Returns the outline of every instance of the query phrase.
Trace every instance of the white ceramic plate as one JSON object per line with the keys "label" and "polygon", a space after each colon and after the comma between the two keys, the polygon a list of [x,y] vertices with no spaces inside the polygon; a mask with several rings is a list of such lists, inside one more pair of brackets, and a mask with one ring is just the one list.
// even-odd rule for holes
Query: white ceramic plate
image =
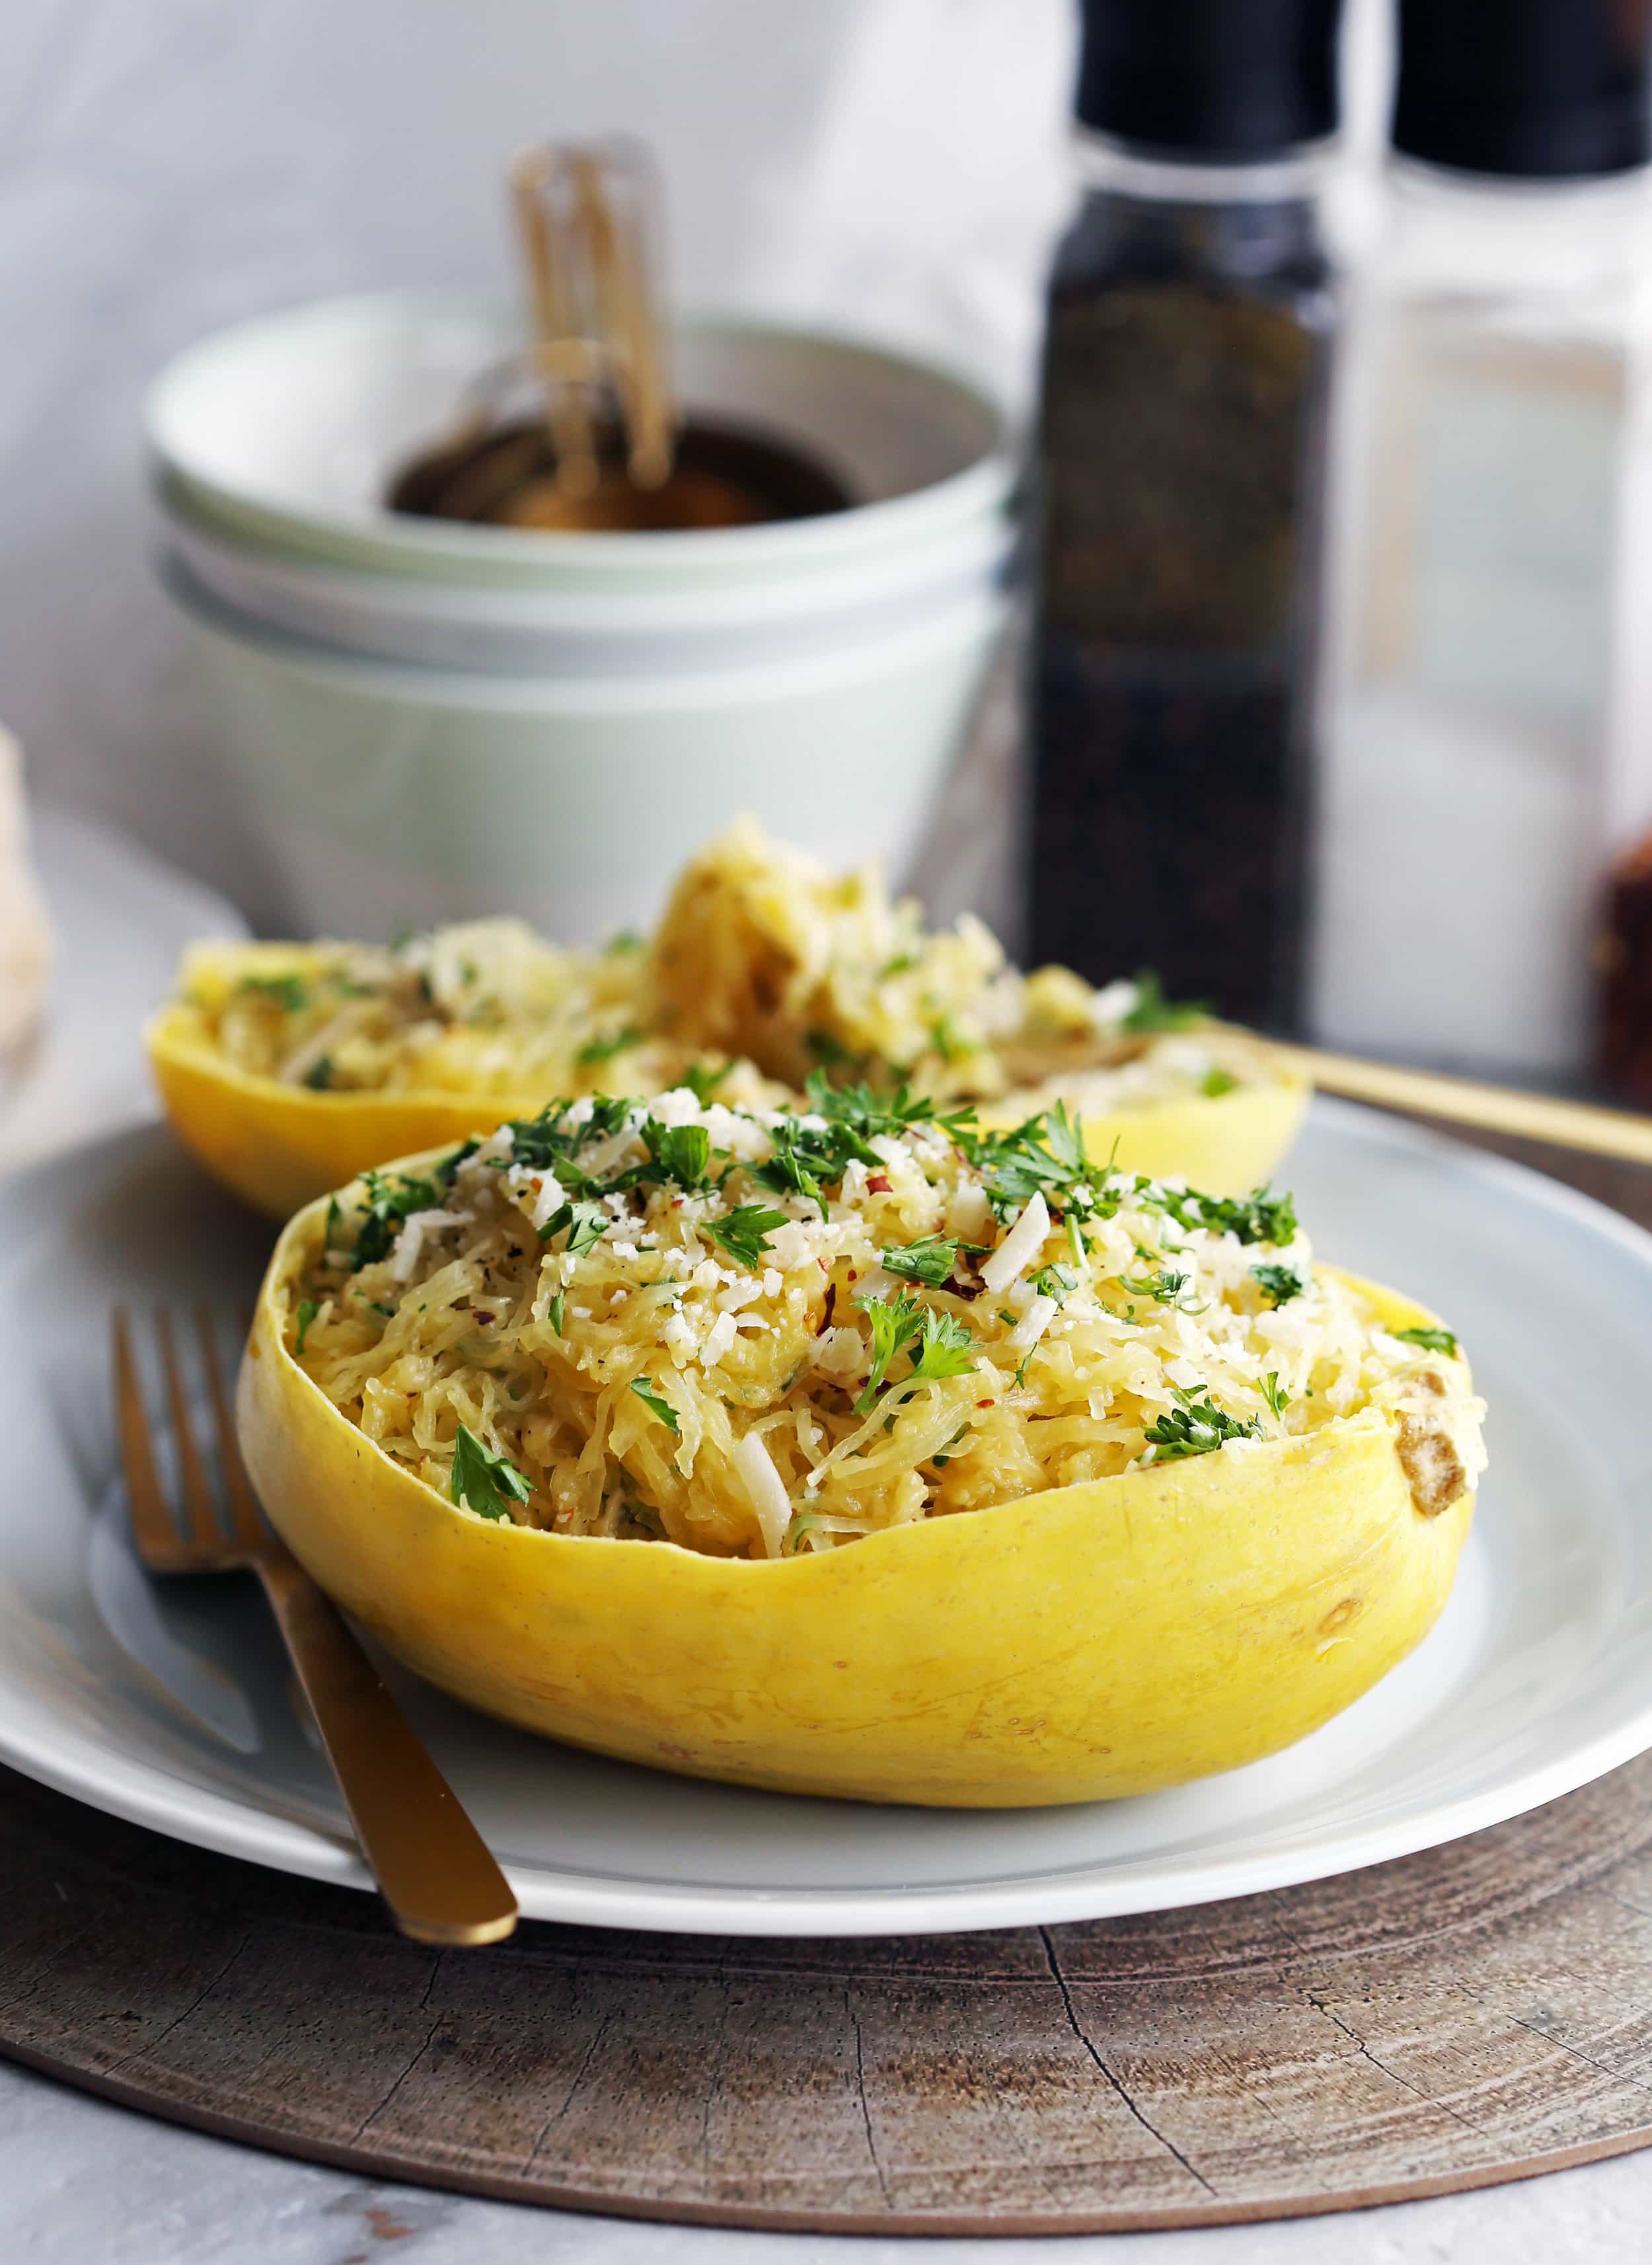
{"label": "white ceramic plate", "polygon": [[[1204,1783],[1122,1803],[999,1813],[879,1809],[744,1792],[653,1774],[535,1742],[410,1686],[411,1710],[535,1917],[613,1926],[752,1934],[882,1934],[977,1928],[1130,1912],[1255,1892],[1410,1853],[1502,1820],[1582,1784],[1652,1745],[1652,1437],[1643,1417],[1652,1379],[1652,1237],[1538,1176],[1340,1104],[1319,1104],[1287,1176],[1322,1251],[1416,1293],[1460,1329],[1491,1407],[1492,1467],[1453,1600],[1424,1646],[1355,1708],[1284,1755]],[[158,1132],[141,1131],[0,1185],[0,1422],[11,1480],[0,1520],[0,1757],[75,1795],[183,1839],[315,1877],[364,1885],[329,1777],[292,1713],[285,1666],[252,1593],[235,1582],[150,1587],[127,1552],[114,1484],[103,1339],[110,1299],[247,1301],[266,1232],[205,1186]]]}
{"label": "white ceramic plate", "polygon": [[170,995],[182,948],[194,939],[244,936],[246,925],[224,899],[111,829],[67,812],[41,808],[31,819],[32,852],[54,934],[55,960],[40,1022],[0,1070],[0,1169],[15,1169],[102,1132],[156,1114],[157,1107],[140,1037],[142,1022]]}

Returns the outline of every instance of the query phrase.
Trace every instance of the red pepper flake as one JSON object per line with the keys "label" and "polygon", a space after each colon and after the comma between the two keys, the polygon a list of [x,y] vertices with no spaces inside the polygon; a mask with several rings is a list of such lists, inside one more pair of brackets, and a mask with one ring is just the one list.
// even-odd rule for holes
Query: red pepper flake
{"label": "red pepper flake", "polygon": [[887,1175],[878,1174],[869,1177],[866,1185],[868,1193],[880,1194],[891,1191],[891,1183]]}
{"label": "red pepper flake", "polygon": [[978,1408],[982,1409],[990,1409],[994,1403],[993,1400],[989,1398],[979,1400],[976,1404]]}

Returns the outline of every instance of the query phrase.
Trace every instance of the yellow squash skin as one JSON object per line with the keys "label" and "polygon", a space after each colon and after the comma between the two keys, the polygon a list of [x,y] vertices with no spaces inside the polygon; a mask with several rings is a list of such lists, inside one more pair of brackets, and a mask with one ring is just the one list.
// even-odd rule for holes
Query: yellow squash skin
{"label": "yellow squash skin", "polygon": [[[291,1222],[272,1258],[239,1383],[238,1418],[246,1464],[276,1526],[320,1584],[414,1671],[478,1708],[554,1738],[675,1772],[792,1792],[935,1805],[1011,1807],[1120,1797],[1227,1770],[1289,1745],[1361,1695],[1421,1640],[1444,1606],[1472,1514],[1472,1494],[1430,1519],[1415,1511],[1386,1422],[1358,1417],[1306,1438],[1182,1461],[875,1535],[831,1553],[766,1563],[709,1558],[666,1544],[567,1537],[486,1522],[456,1508],[382,1453],[330,1402],[285,1349],[290,1289],[324,1230],[319,1204]],[[1430,1318],[1407,1300],[1371,1290],[1394,1327]]]}
{"label": "yellow squash skin", "polygon": [[[1211,1099],[1196,1095],[1125,1107],[1104,1115],[1081,1114],[1085,1149],[1093,1160],[1153,1178],[1182,1177],[1192,1187],[1220,1196],[1243,1196],[1271,1178],[1299,1131],[1312,1090],[1306,1081],[1294,1078],[1244,1087]],[[1048,1104],[1032,1095],[1011,1096],[979,1108],[979,1121],[990,1127],[1013,1127]]]}
{"label": "yellow squash skin", "polygon": [[[540,1090],[475,1096],[434,1089],[374,1093],[317,1093],[240,1070],[209,1040],[196,1009],[176,1000],[152,1019],[145,1034],[151,1069],[169,1119],[180,1139],[208,1171],[255,1208],[280,1220],[369,1169],[409,1153],[455,1141],[510,1118],[535,1114],[550,1096]],[[1119,1168],[1158,1177],[1182,1176],[1191,1185],[1221,1195],[1242,1195],[1270,1176],[1299,1129],[1310,1091],[1305,1081],[1292,1078],[1208,1098],[1196,1096],[1132,1107],[1084,1120],[1087,1148],[1100,1162],[1116,1153]],[[248,974],[302,973],[321,956],[291,944],[227,944],[197,949],[189,960],[189,980],[197,992],[227,991]],[[983,1123],[1017,1125],[1044,1104],[1030,1096],[1009,1096],[980,1111]]]}
{"label": "yellow squash skin", "polygon": [[[459,1140],[512,1118],[535,1114],[549,1096],[539,1091],[477,1096],[436,1089],[338,1094],[315,1092],[243,1071],[211,1042],[193,1006],[176,999],[152,1018],[144,1033],[149,1062],[167,1116],[181,1140],[211,1174],[255,1208],[279,1220],[391,1158]],[[210,997],[215,986],[226,992],[249,974],[302,973],[321,963],[322,955],[291,944],[227,944],[197,948],[187,961],[191,987]]]}

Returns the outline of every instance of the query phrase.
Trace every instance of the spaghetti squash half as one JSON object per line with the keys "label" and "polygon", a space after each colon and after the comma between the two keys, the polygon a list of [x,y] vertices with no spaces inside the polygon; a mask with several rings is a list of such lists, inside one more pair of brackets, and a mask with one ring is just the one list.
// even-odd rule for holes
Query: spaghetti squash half
{"label": "spaghetti squash half", "polygon": [[682,1087],[645,1102],[581,1098],[361,1180],[293,1220],[273,1257],[240,1388],[244,1452],[271,1516],[316,1577],[418,1671],[477,1705],[535,1730],[641,1762],[753,1784],[874,1799],[1000,1805],[1111,1797],[1229,1767],[1286,1744],[1352,1701],[1418,1641],[1445,1601],[1482,1462],[1481,1407],[1451,1334],[1418,1307],[1314,1264],[1287,1196],[1213,1197],[1096,1163],[1063,1109],[1003,1131],[914,1097],[816,1079],[802,1110],[734,1110]]}
{"label": "spaghetti squash half", "polygon": [[1299,1125],[1307,1088],[1257,1039],[1162,1000],[1149,978],[1096,989],[1059,967],[1018,974],[979,921],[931,934],[914,901],[891,899],[876,868],[842,877],[770,843],[747,822],[713,842],[685,870],[652,942],[622,938],[604,952],[561,949],[513,919],[474,921],[384,948],[346,943],[204,946],[186,956],[175,999],[149,1027],[149,1059],[171,1118],[185,1140],[216,1176],[278,1217],[373,1164],[540,1107],[552,1096],[665,1090],[685,1078],[735,1103],[796,1096],[811,1074],[978,1105],[1008,1125],[1060,1098],[1083,1114],[1095,1154],[1150,1174],[1180,1172],[1219,1192],[1236,1193],[1272,1172]]}

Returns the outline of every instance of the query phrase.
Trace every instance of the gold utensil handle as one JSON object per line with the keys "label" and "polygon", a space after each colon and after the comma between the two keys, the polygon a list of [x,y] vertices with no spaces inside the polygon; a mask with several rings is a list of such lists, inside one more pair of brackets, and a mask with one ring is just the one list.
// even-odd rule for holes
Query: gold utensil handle
{"label": "gold utensil handle", "polygon": [[1276,1044],[1274,1053],[1322,1090],[1391,1108],[1409,1111],[1514,1136],[1652,1166],[1652,1117],[1434,1073],[1423,1072],[1299,1046]]}
{"label": "gold utensil handle", "polygon": [[342,1789],[359,1841],[399,1928],[416,1940],[438,1945],[474,1946],[501,1940],[516,1926],[517,1902],[500,1868],[363,1650],[328,1598],[287,1552],[274,1552],[254,1562]]}

